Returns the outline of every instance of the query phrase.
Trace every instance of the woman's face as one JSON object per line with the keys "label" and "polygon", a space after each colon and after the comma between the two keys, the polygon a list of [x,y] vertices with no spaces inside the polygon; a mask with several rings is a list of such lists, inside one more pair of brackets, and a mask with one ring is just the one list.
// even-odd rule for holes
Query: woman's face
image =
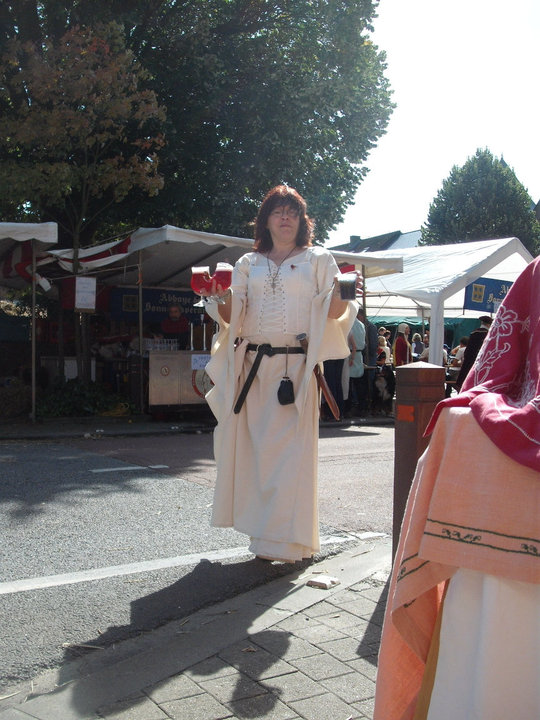
{"label": "woman's face", "polygon": [[269,230],[273,243],[280,242],[286,242],[288,243],[295,242],[298,234],[300,222],[299,213],[295,208],[286,205],[276,207],[270,213],[267,223],[267,229]]}

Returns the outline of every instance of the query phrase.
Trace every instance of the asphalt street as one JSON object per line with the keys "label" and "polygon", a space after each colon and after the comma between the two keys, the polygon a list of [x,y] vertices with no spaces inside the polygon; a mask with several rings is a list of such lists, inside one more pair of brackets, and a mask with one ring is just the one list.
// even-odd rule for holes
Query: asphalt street
{"label": "asphalt street", "polygon": [[[262,563],[246,552],[247,538],[233,530],[211,528],[209,523],[214,475],[211,433],[158,437],[85,438],[59,441],[0,442],[1,505],[0,652],[0,688],[4,689],[64,661],[139,634],[290,571],[291,566]],[[321,534],[325,542],[321,553],[331,553],[364,532],[391,533],[393,457],[393,427],[336,426],[321,428],[319,468]]]}

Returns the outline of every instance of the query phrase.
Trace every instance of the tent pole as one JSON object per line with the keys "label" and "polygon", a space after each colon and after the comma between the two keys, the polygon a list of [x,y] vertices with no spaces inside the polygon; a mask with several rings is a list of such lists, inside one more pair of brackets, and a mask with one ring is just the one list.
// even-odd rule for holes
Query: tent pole
{"label": "tent pole", "polygon": [[32,302],[31,325],[31,412],[30,416],[32,423],[36,423],[36,262],[35,241],[31,240],[32,254]]}
{"label": "tent pole", "polygon": [[[366,286],[366,266],[362,263],[362,285],[363,289],[362,296],[362,306],[365,320],[367,324],[367,309]],[[370,351],[369,343],[368,334],[366,331],[365,347],[366,357],[370,358],[369,357]]]}
{"label": "tent pole", "polygon": [[[364,351],[367,362],[369,365],[371,351],[369,339],[368,324],[366,286],[366,266],[362,263],[362,278],[363,288],[362,299],[363,315],[365,322],[365,347]],[[372,388],[372,380],[374,380],[374,370],[369,370],[365,371],[367,374],[367,402],[369,411],[371,411],[373,395]]]}
{"label": "tent pole", "polygon": [[444,299],[438,297],[433,300],[431,307],[429,348],[428,359],[429,363],[439,366],[443,364],[444,323]]}
{"label": "tent pole", "polygon": [[142,250],[140,250],[138,254],[138,304],[139,340],[139,393],[140,409],[141,415],[144,411],[144,380],[143,376],[144,372],[144,366],[143,353],[144,349],[143,328],[143,293]]}

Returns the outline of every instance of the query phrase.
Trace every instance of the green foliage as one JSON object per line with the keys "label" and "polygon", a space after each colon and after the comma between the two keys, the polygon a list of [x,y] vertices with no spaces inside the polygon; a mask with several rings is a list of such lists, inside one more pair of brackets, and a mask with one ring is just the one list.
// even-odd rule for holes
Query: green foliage
{"label": "green foliage", "polygon": [[497,159],[487,149],[480,150],[460,168],[455,165],[429,208],[428,221],[422,229],[422,243],[427,244],[443,244],[495,238],[517,237],[534,256],[540,251],[540,226],[533,212],[531,199],[523,185],[519,182],[513,170],[502,160]]}
{"label": "green foliage", "polygon": [[77,379],[73,379],[65,382],[58,380],[46,391],[37,398],[36,405],[36,415],[40,417],[79,417],[103,414],[116,408],[119,403],[123,403],[125,399],[111,392],[103,386],[93,382],[85,383]]}
{"label": "green foliage", "polygon": [[[197,229],[249,236],[249,224],[263,195],[272,185],[282,181],[298,188],[308,199],[310,212],[317,220],[317,239],[322,240],[341,219],[365,173],[368,154],[385,131],[392,108],[388,83],[384,76],[385,56],[369,39],[377,0],[182,0],[130,0],[59,1],[18,0],[6,12],[6,35],[58,40],[69,26],[95,27],[97,23],[115,19],[124,26],[126,42],[150,76],[147,82],[168,114],[164,128],[166,143],[158,155],[165,184],[159,195],[151,197],[138,189],[108,207],[101,219],[109,228],[127,219],[132,226],[172,224]],[[65,187],[68,168],[61,165],[51,184]]]}
{"label": "green foliage", "polygon": [[13,378],[10,383],[0,387],[0,406],[2,409],[2,418],[16,418],[29,413],[31,409],[32,399],[32,395],[30,386],[24,384],[17,379]]}
{"label": "green foliage", "polygon": [[[32,313],[32,288],[30,286],[20,289],[6,289],[6,299],[10,303],[9,308],[12,315],[22,316],[30,318]],[[58,299],[50,297],[38,289],[36,293],[35,304],[36,317],[53,319],[57,317],[58,313]]]}

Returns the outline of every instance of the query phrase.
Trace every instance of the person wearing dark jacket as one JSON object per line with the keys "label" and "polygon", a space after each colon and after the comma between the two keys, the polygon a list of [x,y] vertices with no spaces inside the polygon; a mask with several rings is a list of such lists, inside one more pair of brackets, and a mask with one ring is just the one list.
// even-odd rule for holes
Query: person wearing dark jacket
{"label": "person wearing dark jacket", "polygon": [[473,331],[470,336],[463,356],[463,360],[459,374],[456,380],[455,389],[459,392],[463,383],[474,363],[486,337],[492,322],[492,318],[488,316],[481,316],[479,320],[481,324],[480,327]]}
{"label": "person wearing dark jacket", "polygon": [[364,365],[368,366],[359,384],[358,413],[360,417],[365,417],[371,410],[373,397],[375,374],[375,369],[378,349],[378,335],[376,327],[367,317],[363,307],[360,307],[357,314],[357,318],[364,324],[366,337],[365,347],[363,351]]}

